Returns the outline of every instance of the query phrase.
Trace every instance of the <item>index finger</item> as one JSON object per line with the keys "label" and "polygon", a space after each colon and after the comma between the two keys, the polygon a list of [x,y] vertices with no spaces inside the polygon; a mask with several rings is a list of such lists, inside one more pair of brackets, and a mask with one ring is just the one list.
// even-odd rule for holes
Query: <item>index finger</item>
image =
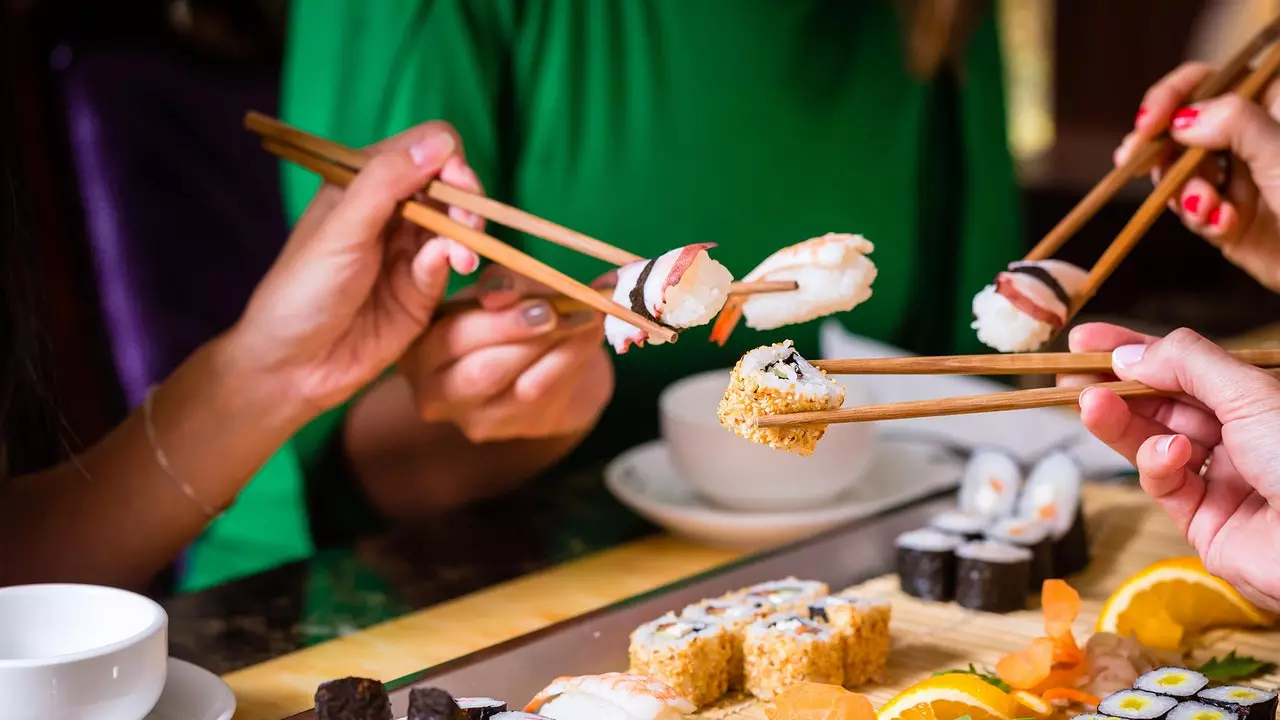
{"label": "index finger", "polygon": [[1180,66],[1166,75],[1149,89],[1145,95],[1135,122],[1135,128],[1139,134],[1145,138],[1152,138],[1167,128],[1175,112],[1187,103],[1195,89],[1203,80],[1215,72],[1215,68],[1204,63],[1190,62]]}
{"label": "index finger", "polygon": [[[1124,327],[1107,323],[1096,322],[1082,324],[1072,329],[1068,335],[1068,345],[1071,352],[1081,353],[1090,352],[1109,352],[1122,345],[1149,344],[1158,339],[1153,336],[1143,334]],[[1064,374],[1057,377],[1057,385],[1063,387],[1083,387],[1115,379],[1110,374]]]}
{"label": "index finger", "polygon": [[482,348],[497,345],[512,344],[544,335],[554,330],[558,323],[558,315],[546,300],[533,299],[499,311],[479,310],[468,310],[441,319],[430,327],[419,351],[425,354],[425,364],[428,369],[439,368]]}

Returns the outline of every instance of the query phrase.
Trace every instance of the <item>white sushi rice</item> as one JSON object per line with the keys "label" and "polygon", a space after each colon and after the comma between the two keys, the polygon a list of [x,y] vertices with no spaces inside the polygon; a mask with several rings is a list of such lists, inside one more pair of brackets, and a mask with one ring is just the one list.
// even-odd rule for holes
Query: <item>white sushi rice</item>
{"label": "white sushi rice", "polygon": [[1104,698],[1099,705],[1098,709],[1101,714],[1132,720],[1145,720],[1149,718],[1161,718],[1177,705],[1177,701],[1171,698],[1139,690],[1123,690]]}
{"label": "white sushi rice", "polygon": [[1180,703],[1169,712],[1166,720],[1235,720],[1239,717],[1236,713],[1205,703],[1189,701]]}
{"label": "white sushi rice", "polygon": [[1032,547],[1044,541],[1048,536],[1048,528],[1043,524],[1038,522],[1016,518],[1005,518],[994,522],[987,534],[989,539],[1025,547]]}
{"label": "white sushi rice", "polygon": [[1029,562],[1032,558],[1031,550],[1002,542],[988,541],[976,541],[965,543],[956,548],[956,554],[957,558],[1003,564]]}
{"label": "white sushi rice", "polygon": [[983,534],[987,524],[987,519],[979,515],[961,510],[949,510],[936,515],[930,522],[931,526],[945,533],[963,536],[974,536]]}
{"label": "white sushi rice", "polygon": [[904,549],[922,552],[940,552],[953,551],[965,541],[960,537],[931,528],[923,528],[900,534],[895,540],[895,546]]}
{"label": "white sushi rice", "polygon": [[783,343],[754,349],[742,358],[740,372],[754,378],[762,385],[791,395],[830,400],[837,405],[843,402],[844,388],[831,379],[797,352],[789,339]]}
{"label": "white sushi rice", "polygon": [[975,319],[971,326],[977,333],[978,339],[987,346],[1004,353],[1035,351],[1051,339],[1054,333],[1054,327],[1020,311],[1005,297],[997,293],[995,285],[988,285],[973,298],[972,309]]}
{"label": "white sushi rice", "polygon": [[1275,692],[1242,686],[1221,686],[1202,690],[1198,696],[1212,702],[1228,703],[1246,706],[1267,702],[1276,697]]}
{"label": "white sushi rice", "polygon": [[1134,683],[1133,688],[1146,691],[1174,697],[1187,698],[1191,697],[1208,685],[1208,678],[1202,674],[1182,667],[1163,667],[1148,672],[1140,676]]}
{"label": "white sushi rice", "polygon": [[959,492],[959,505],[962,510],[990,519],[1012,514],[1023,482],[1022,473],[1016,460],[1007,454],[996,450],[977,450],[966,465]]}
{"label": "white sushi rice", "polygon": [[872,294],[871,287],[879,271],[867,255],[874,251],[874,245],[860,235],[828,233],[823,236],[780,250],[768,258],[744,278],[745,282],[768,281],[796,281],[798,290],[750,295],[743,303],[742,309],[746,325],[757,330],[770,330],[787,325],[800,323],[851,309],[869,299]]}
{"label": "white sushi rice", "polygon": [[[685,248],[677,248],[657,257],[646,279],[643,291],[645,309],[663,325],[677,330],[707,324],[720,312],[727,300],[733,278],[728,269],[710,257],[705,249],[700,249],[675,285],[666,285],[672,269]],[[630,343],[664,344],[664,339],[648,336],[642,329],[611,315],[605,318],[605,337],[617,352],[624,352]],[[649,260],[640,260],[621,267],[617,272],[617,281],[612,296],[613,301],[628,309],[632,308],[631,293]]]}
{"label": "white sushi rice", "polygon": [[1055,541],[1061,539],[1072,527],[1079,509],[1083,472],[1074,459],[1062,452],[1054,452],[1040,460],[1028,475],[1024,491],[1019,503],[1018,515],[1023,518],[1044,523]]}

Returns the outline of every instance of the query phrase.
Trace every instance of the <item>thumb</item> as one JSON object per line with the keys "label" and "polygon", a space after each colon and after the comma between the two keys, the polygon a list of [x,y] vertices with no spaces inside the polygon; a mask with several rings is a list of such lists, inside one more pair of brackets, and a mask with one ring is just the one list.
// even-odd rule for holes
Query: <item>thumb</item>
{"label": "thumb", "polygon": [[381,232],[391,218],[400,202],[411,196],[439,171],[457,146],[452,133],[440,132],[426,137],[404,150],[383,152],[373,157],[347,189],[342,200],[329,218],[328,224],[331,231],[323,234],[330,249],[348,249],[379,241]]}
{"label": "thumb", "polygon": [[1118,377],[1137,381],[1161,390],[1189,395],[1209,408],[1223,424],[1280,409],[1280,380],[1268,372],[1237,360],[1219,346],[1190,330],[1180,329],[1149,345],[1127,345],[1116,348],[1112,356],[1113,368]]}
{"label": "thumb", "polygon": [[1233,93],[1186,107],[1176,113],[1172,122],[1171,135],[1179,144],[1216,150],[1229,149],[1248,164],[1255,173],[1280,170],[1280,126],[1260,105]]}

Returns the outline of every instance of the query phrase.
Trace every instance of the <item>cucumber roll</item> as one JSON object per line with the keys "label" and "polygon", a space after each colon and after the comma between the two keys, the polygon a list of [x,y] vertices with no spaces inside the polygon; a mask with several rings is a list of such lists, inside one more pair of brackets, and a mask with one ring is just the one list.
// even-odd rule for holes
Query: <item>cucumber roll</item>
{"label": "cucumber roll", "polygon": [[[1201,702],[1187,701],[1179,704],[1168,714],[1168,720],[1244,720],[1245,716],[1236,710]],[[1268,720],[1273,720],[1269,716]]]}
{"label": "cucumber roll", "polygon": [[1208,678],[1201,673],[1180,667],[1163,667],[1148,672],[1139,677],[1134,684],[1134,688],[1145,691],[1177,698],[1190,698],[1194,696],[1208,685]]}
{"label": "cucumber roll", "polygon": [[1073,720],[1120,720],[1109,716],[1096,713],[1083,713],[1085,714],[1076,715]]}
{"label": "cucumber roll", "polygon": [[793,684],[804,682],[841,685],[843,681],[842,637],[833,628],[793,613],[781,613],[758,621],[749,627],[744,638],[744,657],[745,689],[757,698],[770,701],[775,695]]}
{"label": "cucumber roll", "polygon": [[1017,546],[991,541],[974,541],[962,545],[955,550],[957,561],[956,600],[962,607],[996,613],[1010,612],[1025,609],[1032,556],[1031,551]]}
{"label": "cucumber roll", "polygon": [[1222,686],[1199,691],[1198,698],[1203,701],[1224,708],[1237,711],[1243,720],[1275,720],[1277,709],[1277,693],[1243,686]]}
{"label": "cucumber roll", "polygon": [[902,592],[923,600],[946,602],[954,598],[956,582],[957,561],[954,550],[964,541],[959,537],[928,528],[900,534],[895,541],[898,573]]}
{"label": "cucumber roll", "polygon": [[1100,713],[1125,720],[1161,720],[1178,704],[1176,699],[1140,690],[1121,690],[1101,700],[1098,709]]}
{"label": "cucumber roll", "polygon": [[1090,558],[1085,521],[1081,500],[1083,473],[1078,464],[1066,453],[1055,452],[1040,460],[1029,474],[1019,506],[1019,517],[1044,523],[1048,529],[1053,545],[1053,558],[1055,575],[1063,578],[1085,570]]}
{"label": "cucumber roll", "polygon": [[976,540],[982,538],[989,523],[988,519],[980,515],[962,510],[956,509],[937,514],[931,521],[929,526],[934,529],[946,533],[959,536],[967,540]]}
{"label": "cucumber roll", "polygon": [[1029,576],[1029,589],[1034,590],[1041,588],[1044,580],[1055,577],[1053,565],[1052,545],[1047,528],[1043,524],[1017,518],[1007,518],[996,522],[987,530],[986,539],[1025,548],[1032,552],[1032,557]]}
{"label": "cucumber roll", "polygon": [[727,693],[732,649],[730,636],[724,625],[678,618],[672,613],[638,627],[632,634],[629,651],[631,674],[650,677],[668,685],[699,708],[712,703]]}

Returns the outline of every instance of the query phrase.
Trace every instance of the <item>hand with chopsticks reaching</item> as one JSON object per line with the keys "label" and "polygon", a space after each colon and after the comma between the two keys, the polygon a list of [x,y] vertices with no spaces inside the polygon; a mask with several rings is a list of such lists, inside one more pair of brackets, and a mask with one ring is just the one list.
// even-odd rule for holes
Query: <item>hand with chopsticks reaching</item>
{"label": "hand with chopsticks reaching", "polygon": [[[1271,81],[1262,94],[1261,105],[1231,94],[1188,104],[1194,88],[1215,72],[1213,67],[1198,63],[1187,63],[1172,72],[1147,91],[1132,132],[1116,152],[1116,164],[1124,164],[1135,147],[1167,127],[1178,145],[1230,153],[1230,166],[1225,169],[1213,162],[1206,162],[1199,174],[1187,181],[1169,205],[1187,227],[1220,249],[1225,257],[1272,290],[1280,291],[1280,144],[1280,81]],[[1168,151],[1151,170],[1156,181],[1177,156]]]}
{"label": "hand with chopsticks reaching", "polygon": [[[1074,327],[1069,339],[1072,352],[1112,352],[1114,376],[1177,394],[1170,397],[1124,400],[1102,387],[1085,390],[1079,400],[1083,422],[1094,435],[1133,462],[1139,471],[1142,487],[1162,506],[1200,555],[1209,570],[1233,585],[1253,602],[1269,610],[1280,611],[1280,442],[1280,380],[1272,373],[1237,360],[1221,348],[1190,330],[1178,330],[1163,338],[1149,337],[1118,326],[1098,323]],[[1080,385],[1096,382],[1097,377],[1063,376],[1059,384]]]}

